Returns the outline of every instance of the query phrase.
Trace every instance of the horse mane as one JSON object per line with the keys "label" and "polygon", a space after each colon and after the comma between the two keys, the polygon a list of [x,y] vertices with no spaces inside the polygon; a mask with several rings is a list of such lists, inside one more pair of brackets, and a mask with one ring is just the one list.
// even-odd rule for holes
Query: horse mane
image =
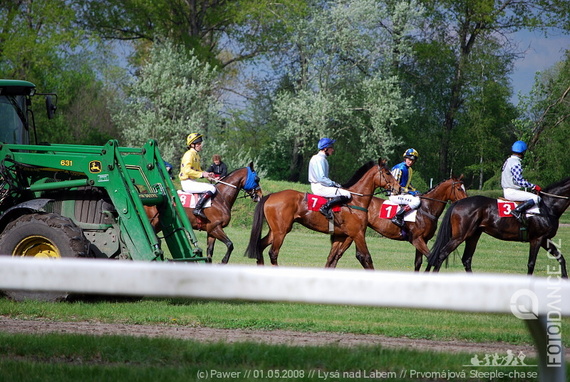
{"label": "horse mane", "polygon": [[554,183],[548,186],[544,189],[544,191],[551,192],[557,189],[567,185],[570,181],[570,177],[568,177],[564,179]]}
{"label": "horse mane", "polygon": [[370,170],[373,166],[377,165],[378,164],[374,161],[370,161],[359,168],[355,173],[350,179],[349,181],[342,185],[342,188],[347,188],[351,187],[359,181],[366,172]]}
{"label": "horse mane", "polygon": [[234,170],[233,170],[230,172],[225,176],[219,179],[221,179],[227,178],[235,172],[242,169],[243,168],[239,168]]}
{"label": "horse mane", "polygon": [[442,181],[441,181],[437,184],[436,185],[431,187],[430,189],[423,193],[421,194],[426,194],[432,191],[438,187],[440,185],[450,179],[452,178],[447,178],[449,179],[446,179]]}
{"label": "horse mane", "polygon": [[461,179],[456,176],[451,176],[450,178],[446,179],[443,180],[439,182],[439,183],[432,187],[424,193],[422,194],[426,194],[430,192],[436,188],[443,183],[449,180],[450,179],[459,180]]}

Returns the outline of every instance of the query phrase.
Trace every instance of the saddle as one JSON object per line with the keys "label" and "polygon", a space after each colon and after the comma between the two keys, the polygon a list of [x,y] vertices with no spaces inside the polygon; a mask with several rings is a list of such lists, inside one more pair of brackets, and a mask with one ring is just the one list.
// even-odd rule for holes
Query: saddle
{"label": "saddle", "polygon": [[[501,217],[513,217],[510,212],[515,209],[518,205],[523,202],[509,200],[502,197],[498,197],[497,200],[497,205],[500,218]],[[526,211],[526,216],[535,215],[540,215],[541,213],[539,206],[535,205]]]}
{"label": "saddle", "polygon": [[[384,219],[392,219],[396,214],[400,205],[389,200],[383,202],[379,211],[379,218]],[[408,213],[404,217],[404,221],[411,222],[416,222],[417,210],[416,208]]]}
{"label": "saddle", "polygon": [[[320,208],[328,201],[333,198],[329,198],[313,194],[307,193],[305,195],[305,201],[307,202],[308,208],[311,211],[315,211],[319,212]],[[340,205],[336,205],[332,207],[332,212],[337,212],[341,211],[341,207]]]}
{"label": "saddle", "polygon": [[[188,208],[194,208],[196,205],[201,195],[200,193],[191,193],[185,192],[181,190],[177,190],[177,192],[183,206],[183,207]],[[211,206],[212,198],[211,198],[206,201],[204,208],[210,207]]]}

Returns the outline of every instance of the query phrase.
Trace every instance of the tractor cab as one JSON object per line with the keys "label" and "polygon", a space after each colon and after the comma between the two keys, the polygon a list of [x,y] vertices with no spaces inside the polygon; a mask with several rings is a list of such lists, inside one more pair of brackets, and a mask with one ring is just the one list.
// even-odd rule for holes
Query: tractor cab
{"label": "tractor cab", "polygon": [[[30,144],[30,134],[31,130],[35,130],[33,113],[31,109],[31,98],[35,95],[39,95],[34,84],[29,81],[0,79],[0,142],[11,144]],[[55,110],[55,105],[52,103],[51,94],[41,94],[46,96],[46,103],[48,118],[52,118]]]}

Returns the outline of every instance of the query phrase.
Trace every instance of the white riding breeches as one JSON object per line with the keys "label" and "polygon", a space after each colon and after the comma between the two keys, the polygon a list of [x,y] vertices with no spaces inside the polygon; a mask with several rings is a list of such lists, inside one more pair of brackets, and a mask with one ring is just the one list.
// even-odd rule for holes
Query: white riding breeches
{"label": "white riding breeches", "polygon": [[324,186],[319,183],[311,183],[311,190],[313,194],[325,197],[347,196],[347,197],[351,198],[351,193],[347,190],[341,188]]}
{"label": "white riding breeches", "polygon": [[210,192],[215,194],[217,190],[214,185],[210,184],[211,183],[200,182],[193,180],[187,179],[189,180],[182,180],[181,183],[182,191],[190,193],[201,193]]}
{"label": "white riding breeches", "polygon": [[416,209],[420,206],[421,199],[417,196],[414,196],[409,194],[405,194],[401,195],[390,195],[389,200],[400,205],[407,205],[411,207],[409,208]]}
{"label": "white riding breeches", "polygon": [[539,196],[533,193],[518,189],[507,188],[503,188],[505,200],[506,199],[514,201],[526,201],[530,199],[534,200],[535,204],[538,204],[541,199]]}

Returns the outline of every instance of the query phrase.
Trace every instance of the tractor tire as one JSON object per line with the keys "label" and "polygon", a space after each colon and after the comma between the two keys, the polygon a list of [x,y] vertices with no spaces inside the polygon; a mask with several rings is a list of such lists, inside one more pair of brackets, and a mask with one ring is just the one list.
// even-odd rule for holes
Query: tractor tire
{"label": "tractor tire", "polygon": [[[68,218],[57,214],[49,213],[47,214],[32,214],[24,215],[9,223],[6,228],[0,236],[0,255],[56,259],[63,258],[89,257],[89,242],[83,234],[82,230]],[[65,301],[70,293],[62,292],[3,291],[5,295],[13,300],[20,301],[28,299],[44,301]]]}

